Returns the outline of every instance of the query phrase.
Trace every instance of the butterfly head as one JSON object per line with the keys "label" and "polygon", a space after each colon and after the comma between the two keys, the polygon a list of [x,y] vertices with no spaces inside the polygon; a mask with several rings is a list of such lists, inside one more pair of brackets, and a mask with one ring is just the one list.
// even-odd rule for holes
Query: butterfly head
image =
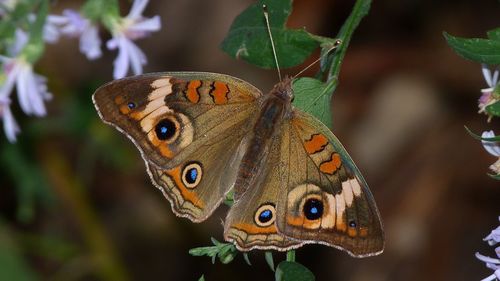
{"label": "butterfly head", "polygon": [[293,81],[291,77],[285,77],[284,79],[276,84],[275,85],[269,94],[275,96],[286,102],[290,103],[292,101],[294,96],[292,86],[292,81]]}

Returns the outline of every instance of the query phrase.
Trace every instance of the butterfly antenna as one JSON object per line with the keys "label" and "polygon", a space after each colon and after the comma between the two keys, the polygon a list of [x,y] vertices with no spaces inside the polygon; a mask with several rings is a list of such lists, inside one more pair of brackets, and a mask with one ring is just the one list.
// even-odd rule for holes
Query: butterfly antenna
{"label": "butterfly antenna", "polygon": [[269,17],[268,12],[267,5],[263,4],[262,7],[264,15],[266,21],[266,25],[270,39],[272,48],[273,54],[275,61],[280,82],[281,81],[282,81],[280,69],[277,57],[277,55],[273,39],[269,22]]}
{"label": "butterfly antenna", "polygon": [[337,39],[334,43],[326,52],[313,62],[299,72],[295,75],[294,75],[292,79],[294,79],[311,67],[321,60],[323,58],[328,55],[328,54],[339,46],[342,42],[340,39]]}

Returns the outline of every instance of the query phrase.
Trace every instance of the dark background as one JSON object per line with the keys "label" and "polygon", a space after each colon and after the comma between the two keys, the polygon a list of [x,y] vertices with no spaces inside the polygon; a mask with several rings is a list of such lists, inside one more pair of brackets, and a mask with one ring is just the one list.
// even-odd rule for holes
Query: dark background
{"label": "dark background", "polygon": [[[333,97],[333,131],[342,141],[362,171],[374,194],[384,222],[386,234],[386,250],[381,256],[357,260],[342,252],[323,246],[309,245],[297,251],[297,260],[311,269],[319,280],[480,280],[493,272],[473,256],[476,251],[493,257],[494,251],[482,239],[497,226],[500,213],[500,188],[497,182],[487,176],[488,166],[497,160],[483,149],[480,143],[465,133],[464,124],[477,133],[490,129],[498,130],[498,120],[486,123],[486,116],[477,114],[477,102],[481,88],[486,88],[480,65],[460,58],[448,47],[442,35],[443,31],[462,37],[485,37],[486,31],[499,26],[500,3],[494,0],[468,1],[377,0],[355,33],[343,64],[339,86]],[[0,255],[10,256],[25,274],[44,280],[197,280],[204,273],[207,280],[273,280],[274,273],[265,264],[263,252],[255,251],[249,255],[254,266],[248,267],[240,255],[230,265],[212,264],[209,258],[189,256],[188,249],[210,244],[210,236],[222,240],[222,221],[228,208],[222,207],[205,223],[195,224],[173,215],[168,202],[150,183],[138,151],[125,137],[99,120],[91,101],[92,92],[101,84],[112,79],[112,63],[117,53],[105,50],[104,57],[91,63],[79,53],[76,40],[63,39],[57,45],[48,45],[45,55],[37,65],[37,71],[47,76],[54,99],[49,104],[48,117],[41,119],[25,117],[15,102],[12,109],[23,131],[17,144],[10,144],[2,137],[0,141]],[[150,1],[145,16],[161,15],[163,29],[138,43],[150,60],[144,71],[206,71],[226,73],[244,79],[266,92],[277,82],[276,71],[262,69],[231,58],[218,48],[234,18],[252,2],[240,0],[188,1]],[[310,32],[324,36],[334,37],[355,1],[296,0],[288,26],[295,28],[304,27]],[[78,8],[82,1],[54,1],[51,12],[58,13],[65,8]],[[128,13],[130,2],[122,1],[122,15]],[[283,71],[294,75],[303,67]],[[285,258],[283,254],[275,254],[275,263]],[[107,40],[110,36],[104,30],[101,35]],[[314,69],[303,75],[314,75]]]}

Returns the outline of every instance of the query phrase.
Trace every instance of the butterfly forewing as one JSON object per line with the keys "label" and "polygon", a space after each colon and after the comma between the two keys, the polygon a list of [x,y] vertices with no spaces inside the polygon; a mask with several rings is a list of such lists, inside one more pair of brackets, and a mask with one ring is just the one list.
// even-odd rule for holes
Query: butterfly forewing
{"label": "butterfly forewing", "polygon": [[102,119],[128,136],[140,150],[148,168],[149,173],[154,184],[161,189],[170,202],[175,213],[196,222],[206,219],[221,202],[231,187],[236,172],[232,170],[230,164],[238,160],[241,144],[247,132],[251,127],[259,108],[261,92],[246,82],[229,76],[209,73],[179,73],[173,72],[142,75],[114,81],[99,88],[93,96],[94,103]]}

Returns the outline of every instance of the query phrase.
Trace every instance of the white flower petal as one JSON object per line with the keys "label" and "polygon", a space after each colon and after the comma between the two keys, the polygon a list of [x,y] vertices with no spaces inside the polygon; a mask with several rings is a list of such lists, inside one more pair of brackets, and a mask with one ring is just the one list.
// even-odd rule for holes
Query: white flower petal
{"label": "white flower petal", "polygon": [[29,94],[30,101],[33,112],[36,116],[46,116],[46,111],[44,103],[46,87],[40,86],[37,82],[35,75],[30,68],[31,71],[27,72],[27,77],[26,81]]}
{"label": "white flower petal", "polygon": [[118,37],[114,37],[112,38],[106,42],[106,46],[108,49],[109,50],[113,50],[119,47],[119,39]]}
{"label": "white flower petal", "polygon": [[92,26],[84,30],[80,39],[80,43],[79,47],[81,52],[84,53],[89,60],[93,60],[98,58],[102,56],[101,47],[101,40],[98,34],[98,30],[96,26]]}
{"label": "white flower petal", "polygon": [[493,87],[491,76],[491,72],[487,65],[486,64],[481,64],[483,76],[489,87]]}
{"label": "white flower petal", "polygon": [[119,46],[118,56],[117,57],[114,62],[114,68],[113,75],[114,79],[117,79],[125,77],[129,67],[129,61],[128,56],[129,58],[128,50],[127,46],[123,42],[123,40],[128,40],[124,38],[117,38]]}
{"label": "white flower petal", "polygon": [[142,66],[146,63],[146,57],[145,55],[140,48],[135,45],[132,41],[128,40],[127,45],[132,70],[135,75],[142,74],[143,70]]}
{"label": "white flower petal", "polygon": [[27,43],[29,39],[27,33],[23,31],[20,29],[16,29],[15,34],[15,38],[14,43],[7,48],[7,54],[11,57],[16,57],[22,50]]}
{"label": "white flower petal", "polygon": [[7,99],[9,95],[10,95],[12,91],[19,72],[19,67],[15,64],[14,64],[12,69],[11,70],[7,72],[7,78],[4,84],[0,86],[0,99]]}
{"label": "white flower petal", "polygon": [[[500,157],[500,146],[497,142],[489,141],[482,140],[481,143],[482,141],[483,146],[487,152],[494,156],[499,157]],[[490,138],[495,137],[495,135],[493,131],[491,130],[489,131],[484,131],[482,134],[482,138]]]}
{"label": "white flower petal", "polygon": [[496,264],[500,264],[500,259],[490,258],[492,257],[485,256],[477,252],[476,252],[475,256],[480,260],[486,263]]}
{"label": "white flower petal", "polygon": [[12,143],[16,141],[16,136],[20,131],[20,129],[11,112],[10,107],[10,102],[8,103],[0,104],[0,112],[1,116],[0,116],[3,120],[3,125],[5,134],[8,140]]}
{"label": "white flower petal", "polygon": [[134,0],[130,11],[126,18],[133,19],[137,19],[141,17],[144,10],[149,1],[147,0]]}
{"label": "white flower petal", "polygon": [[157,31],[161,29],[161,21],[159,16],[154,16],[154,17],[142,20],[132,25],[128,28],[129,31],[136,32],[152,32]]}
{"label": "white flower petal", "polygon": [[492,78],[492,84],[493,86],[491,87],[495,87],[498,83],[499,71],[497,70],[495,70]]}

